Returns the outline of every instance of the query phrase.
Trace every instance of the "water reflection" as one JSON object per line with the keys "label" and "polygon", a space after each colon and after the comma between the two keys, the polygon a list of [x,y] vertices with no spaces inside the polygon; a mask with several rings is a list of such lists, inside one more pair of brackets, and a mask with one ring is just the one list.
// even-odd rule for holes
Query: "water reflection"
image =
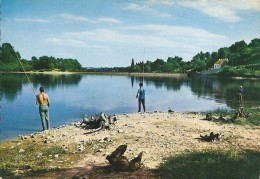
{"label": "water reflection", "polygon": [[[51,99],[51,107],[50,111],[51,121],[51,127],[62,125],[80,119],[81,114],[86,114],[90,115],[104,112],[108,114],[137,112],[137,99],[135,98],[139,82],[143,81],[146,92],[146,103],[147,111],[166,111],[170,107],[177,112],[192,111],[202,111],[213,110],[218,108],[237,109],[238,105],[236,95],[237,88],[242,85],[244,89],[244,92],[242,105],[259,105],[260,93],[260,80],[240,79],[242,80],[210,78],[189,78],[185,76],[177,77],[146,77],[110,75],[78,75],[80,74],[69,75],[29,74],[30,79],[37,92],[40,86],[44,86]],[[30,88],[30,84],[24,74],[0,74],[0,141],[4,139],[33,131],[37,131],[41,129],[41,125],[37,107],[35,104],[35,97]]]}
{"label": "water reflection", "polygon": [[[158,89],[162,88],[166,88],[167,90],[176,91],[180,90],[182,86],[190,87],[191,91],[195,95],[199,98],[209,99],[210,100],[214,100],[219,103],[225,103],[229,108],[236,109],[238,106],[238,101],[236,100],[237,96],[237,88],[243,85],[244,91],[243,99],[244,97],[243,103],[250,106],[260,105],[260,81],[255,79],[237,79],[225,78],[203,77],[190,78],[182,76],[184,77],[172,78],[174,77],[144,77],[144,83],[147,86],[154,85]],[[137,83],[143,80],[143,77],[131,77],[131,82],[132,86],[136,80]]]}
{"label": "water reflection", "polygon": [[[153,86],[157,89],[161,89],[164,88],[170,91],[179,91],[182,86],[190,87],[191,91],[195,95],[199,98],[203,98],[217,101],[226,103],[229,107],[234,108],[237,106],[236,95],[236,91],[238,87],[242,85],[244,89],[244,102],[249,105],[254,105],[259,104],[260,98],[260,84],[259,80],[239,79],[241,80],[228,79],[208,78],[204,77],[198,78],[188,78],[184,76],[176,78],[170,77],[153,77],[131,76],[130,79],[132,88],[135,88],[139,82],[144,80],[144,86]],[[73,86],[77,87],[82,79],[83,75],[76,74],[72,75],[57,75],[35,74],[30,74],[29,77],[32,82],[34,87],[45,86],[48,91],[48,89],[65,88],[69,86]],[[22,87],[29,83],[25,75],[21,74],[1,74],[0,79],[0,88],[1,96],[0,100],[4,98],[9,101],[14,101],[18,95],[22,93]]]}
{"label": "water reflection", "polygon": [[[58,75],[38,74],[28,74],[28,76],[34,87],[42,86],[46,86],[47,91],[50,88],[54,89],[58,87],[75,86],[77,86],[81,80],[82,76],[77,74],[73,75]],[[14,101],[17,97],[17,95],[21,93],[23,85],[29,84],[28,80],[24,74],[7,74],[3,73],[5,74],[0,74],[0,85],[1,97],[4,98],[9,101]]]}

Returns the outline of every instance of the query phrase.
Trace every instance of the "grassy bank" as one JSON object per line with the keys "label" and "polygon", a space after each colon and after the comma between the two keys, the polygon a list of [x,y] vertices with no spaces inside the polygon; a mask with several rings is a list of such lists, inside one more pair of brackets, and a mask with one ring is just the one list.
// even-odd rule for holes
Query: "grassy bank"
{"label": "grassy bank", "polygon": [[178,155],[172,156],[166,159],[166,162],[160,165],[159,170],[161,178],[198,178],[202,179],[211,178],[226,178],[230,179],[237,178],[235,179],[244,178],[258,179],[259,175],[260,163],[260,151],[245,151],[241,152],[229,150],[228,151],[210,150],[206,150],[204,151],[198,151],[190,153],[185,153]]}
{"label": "grassy bank", "polygon": [[248,65],[242,65],[233,67],[231,66],[227,66],[221,71],[220,76],[224,77],[228,76],[233,77],[237,76],[244,77],[254,77],[259,78],[260,76],[260,64],[252,64]]}
{"label": "grassy bank", "polygon": [[[154,176],[162,178],[203,178],[245,178],[258,179],[260,166],[260,152],[258,151],[212,150],[200,151],[186,152],[168,157],[155,171],[153,169],[149,172],[154,174]],[[60,146],[56,145],[47,145],[31,142],[10,141],[8,142],[4,142],[0,144],[0,176],[4,178],[9,178],[38,177],[41,175],[49,172],[54,173],[58,173],[66,170],[66,168],[70,167],[75,163],[91,150],[87,149],[83,152],[79,152],[70,149],[66,150]],[[118,172],[113,176],[120,176],[127,175],[130,173],[122,173]],[[22,148],[24,151],[20,152]]]}
{"label": "grassy bank", "polygon": [[[251,125],[260,126],[260,112],[259,107],[244,107],[243,110],[244,111],[243,113],[247,116],[241,117],[239,117],[232,121],[232,124],[239,125]],[[210,111],[209,111],[203,114],[206,116],[207,113],[211,113],[212,115],[215,119],[220,117],[221,116],[227,120],[228,122],[228,119],[232,118],[232,116],[234,116],[237,111],[229,111],[221,109],[216,109],[218,110]]]}
{"label": "grassy bank", "polygon": [[14,140],[10,141],[0,142],[0,177],[7,178],[11,178],[19,176],[30,176],[35,174],[37,175],[51,171],[55,171],[63,169],[70,166],[76,162],[83,157],[84,153],[86,153],[90,150],[88,148],[83,151],[85,152],[78,152],[74,146],[75,145],[71,145],[66,148],[62,146],[55,144],[46,144],[38,142],[31,140]]}

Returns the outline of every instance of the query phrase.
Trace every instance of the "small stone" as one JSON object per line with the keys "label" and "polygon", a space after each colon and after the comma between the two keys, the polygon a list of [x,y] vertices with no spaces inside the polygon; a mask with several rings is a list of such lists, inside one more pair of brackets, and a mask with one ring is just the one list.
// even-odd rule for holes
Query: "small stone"
{"label": "small stone", "polygon": [[42,157],[43,154],[42,153],[38,153],[37,155],[37,159],[38,158]]}
{"label": "small stone", "polygon": [[27,136],[21,136],[21,139],[24,140],[28,138]]}
{"label": "small stone", "polygon": [[103,152],[105,150],[103,149],[98,149],[97,152]]}
{"label": "small stone", "polygon": [[25,151],[24,149],[20,149],[19,152],[20,153],[26,152]]}

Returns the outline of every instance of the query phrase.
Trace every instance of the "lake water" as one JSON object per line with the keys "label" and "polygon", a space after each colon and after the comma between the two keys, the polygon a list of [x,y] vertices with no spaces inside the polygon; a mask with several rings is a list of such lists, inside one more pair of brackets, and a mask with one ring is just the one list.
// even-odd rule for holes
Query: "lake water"
{"label": "lake water", "polygon": [[[139,86],[140,81],[144,80],[144,87],[146,91],[146,107],[147,111],[167,111],[169,107],[178,112],[194,111],[192,112],[208,111],[220,108],[223,109],[233,109],[237,107],[236,95],[236,91],[239,86],[243,85],[245,93],[243,103],[247,105],[260,105],[260,80],[239,79],[241,80],[228,79],[203,78],[171,77],[133,77],[125,75],[96,75],[82,74],[58,75],[36,74],[30,74],[29,77],[37,93],[40,86],[44,86],[51,100],[50,117],[51,127],[55,127],[72,122],[81,120],[81,114],[94,115],[104,111],[107,115],[137,112],[138,105],[135,97]],[[24,74],[0,74],[0,141],[16,137],[20,134],[29,134],[37,131],[41,131],[42,128],[38,111],[38,107],[35,103],[35,96],[29,82]]]}

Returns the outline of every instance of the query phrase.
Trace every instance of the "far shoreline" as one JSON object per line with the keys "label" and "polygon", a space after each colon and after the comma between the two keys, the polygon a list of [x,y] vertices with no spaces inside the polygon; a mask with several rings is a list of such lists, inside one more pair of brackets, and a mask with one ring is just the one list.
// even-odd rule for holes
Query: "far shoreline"
{"label": "far shoreline", "polygon": [[[79,74],[94,75],[107,75],[122,76],[149,77],[165,77],[184,78],[188,78],[188,77],[187,73],[154,73],[156,72],[151,73],[133,72],[77,72],[63,71],[65,72],[59,71],[34,71],[18,72],[12,71],[10,72],[0,71],[0,74],[37,74],[56,75],[75,75]],[[237,80],[248,79],[255,80],[259,80],[260,78],[260,77],[254,77],[236,76],[225,76],[225,78],[231,78]],[[209,75],[201,75],[203,76],[198,76],[200,77],[219,78],[223,78],[223,76]]]}
{"label": "far shoreline", "polygon": [[132,72],[74,72],[64,71],[66,72],[58,71],[48,71],[38,72],[34,71],[18,72],[5,72],[1,71],[0,74],[2,73],[17,74],[25,74],[23,73],[30,74],[42,74],[59,75],[83,74],[96,75],[119,75],[132,76],[136,76],[161,77],[187,77],[187,74],[185,73],[150,73]]}

